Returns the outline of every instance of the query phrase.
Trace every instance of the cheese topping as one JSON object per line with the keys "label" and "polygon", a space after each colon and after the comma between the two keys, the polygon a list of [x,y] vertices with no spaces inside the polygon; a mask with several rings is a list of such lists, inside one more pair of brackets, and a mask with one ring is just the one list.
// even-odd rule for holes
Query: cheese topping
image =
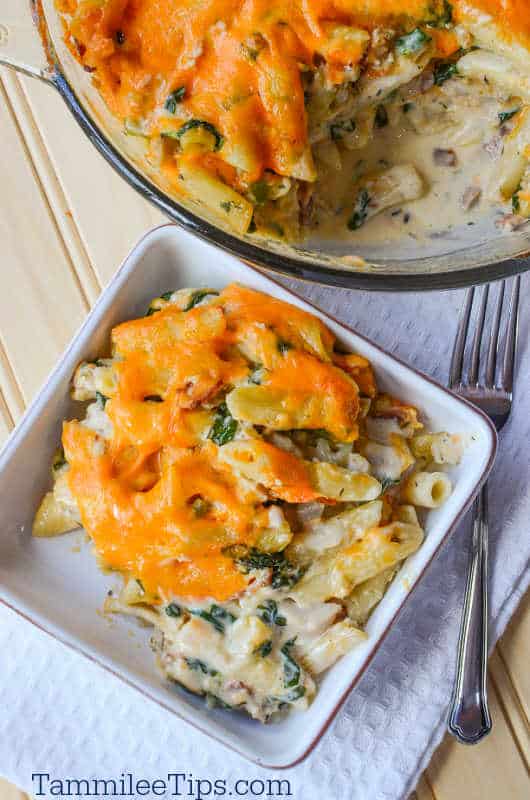
{"label": "cheese topping", "polygon": [[[313,227],[325,236],[359,230],[368,220],[387,211],[393,225],[392,210],[438,198],[439,166],[461,171],[456,145],[469,146],[495,132],[505,101],[520,109],[530,95],[527,52],[530,45],[530,9],[524,0],[221,0],[55,0],[64,20],[66,43],[88,72],[113,115],[122,120],[125,134],[141,138],[138,152],[164,191],[192,205],[201,214],[239,234],[256,232],[269,238],[297,239]],[[473,206],[500,205],[509,200],[493,181],[492,188],[459,186],[466,212]],[[515,211],[522,219],[528,216],[526,160],[517,162]],[[446,130],[456,127],[458,112],[474,112],[475,138],[454,130],[455,145],[446,146]],[[424,165],[417,156],[404,164],[408,151],[416,154],[416,133],[439,135],[430,145],[434,156]],[[379,142],[385,155],[372,165],[369,143]],[[485,173],[475,154],[477,175]],[[394,131],[388,151],[384,138]],[[407,207],[404,212],[407,226],[410,215]],[[510,169],[506,156],[502,170]],[[337,192],[337,175],[343,183]]]}
{"label": "cheese topping", "polygon": [[287,708],[306,709],[316,691],[315,678],[366,637],[363,626],[404,560],[419,548],[424,536],[415,508],[438,508],[452,492],[452,482],[442,469],[459,461],[462,448],[459,435],[425,432],[414,407],[379,392],[370,363],[359,355],[337,352],[333,335],[316,316],[250,289],[230,284],[220,294],[212,289],[182,289],[154,298],[145,317],[118,325],[112,332],[112,356],[80,364],[73,378],[73,399],[88,403],[83,419],[64,423],[62,445],[52,462],[53,490],[45,495],[34,520],[34,537],[57,536],[82,525],[90,536],[102,568],[113,570],[124,578],[120,591],[109,590],[104,607],[107,612],[133,615],[154,628],[150,643],[165,678],[205,697],[208,704],[243,710],[262,722],[274,719]]}
{"label": "cheese topping", "polygon": [[[235,543],[253,546],[270,524],[263,492],[242,482],[228,464],[219,458],[219,447],[208,436],[215,422],[215,409],[227,388],[246,382],[257,368],[263,370],[263,389],[269,386],[282,390],[285,409],[295,409],[315,398],[304,420],[304,429],[325,429],[338,438],[355,438],[359,405],[357,384],[328,360],[334,337],[317,318],[289,305],[236,285],[230,285],[214,300],[186,311],[171,303],[151,315],[118,325],[112,332],[115,382],[104,409],[112,424],[112,438],[103,450],[95,432],[77,422],[65,422],[63,436],[65,456],[70,468],[67,481],[80,509],[81,519],[105,565],[137,577],[151,596],[227,599],[245,588],[247,580],[223,551]],[[305,462],[271,443],[258,442],[251,458],[264,460],[262,479],[275,497],[293,502],[307,502],[321,497]],[[248,461],[249,455],[233,454]]]}

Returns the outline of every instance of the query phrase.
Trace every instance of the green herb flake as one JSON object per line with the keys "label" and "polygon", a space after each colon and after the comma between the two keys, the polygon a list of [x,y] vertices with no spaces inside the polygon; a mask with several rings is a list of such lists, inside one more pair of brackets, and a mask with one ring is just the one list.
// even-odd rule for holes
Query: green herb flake
{"label": "green herb flake", "polygon": [[285,353],[292,349],[293,349],[293,345],[288,341],[281,338],[278,338],[277,346],[277,350],[281,353]]}
{"label": "green herb flake", "polygon": [[301,685],[298,685],[288,693],[287,698],[288,702],[293,702],[297,700],[305,695],[306,691],[305,687]]}
{"label": "green herb flake", "polygon": [[182,611],[181,607],[177,604],[172,602],[168,604],[165,608],[165,612],[167,616],[171,617],[176,618],[180,617],[182,615]]}
{"label": "green herb flake", "polygon": [[343,139],[345,134],[354,132],[356,128],[356,124],[354,120],[344,120],[346,121],[335,122],[330,124],[329,128],[331,137],[333,141],[339,141]]}
{"label": "green herb flake", "polygon": [[207,437],[215,442],[219,447],[234,439],[238,426],[238,422],[231,415],[225,402],[217,408],[213,424]]}
{"label": "green herb flake", "polygon": [[105,408],[105,406],[109,398],[104,395],[98,391],[96,391],[95,396],[96,396],[96,400],[102,408]]}
{"label": "green herb flake", "polygon": [[191,610],[191,614],[199,617],[213,626],[219,633],[224,634],[225,630],[225,624],[233,623],[236,619],[236,617],[225,609],[213,603],[209,610],[202,609],[196,610]]}
{"label": "green herb flake", "polygon": [[232,212],[232,208],[241,209],[241,204],[235,201],[223,201],[220,203],[220,207],[228,213]]}
{"label": "green herb flake", "polygon": [[164,137],[176,139],[179,139],[188,131],[198,128],[202,128],[212,135],[215,141],[213,149],[217,151],[221,149],[224,143],[224,138],[215,127],[214,125],[204,120],[198,119],[190,119],[181,126],[178,130],[164,131],[160,134]]}
{"label": "green herb flake", "polygon": [[414,103],[410,102],[405,102],[402,107],[403,113],[407,114],[408,113],[414,108]]}
{"label": "green herb flake", "polygon": [[253,548],[248,549],[243,546],[237,545],[225,549],[225,554],[234,559],[241,570],[245,573],[255,570],[268,569],[272,570],[271,583],[272,589],[287,588],[292,588],[301,578],[306,570],[302,567],[297,567],[287,560],[283,552],[275,553],[266,553]]}
{"label": "green herb flake", "polygon": [[381,494],[383,494],[391,488],[400,484],[400,479],[384,478],[381,482]]}
{"label": "green herb flake", "polygon": [[218,675],[218,671],[210,667],[201,660],[197,658],[191,658],[185,657],[184,659],[189,669],[202,672],[205,675],[214,676]]}
{"label": "green herb flake", "polygon": [[440,86],[444,83],[458,74],[457,64],[453,62],[439,62],[434,69],[434,81],[435,85]]}
{"label": "green herb flake", "polygon": [[360,228],[365,224],[368,214],[368,207],[371,199],[367,190],[363,188],[359,193],[356,201],[353,213],[349,219],[347,225],[350,230],[356,230]]}
{"label": "green herb flake", "polygon": [[521,186],[519,185],[515,193],[513,194],[512,199],[512,209],[515,214],[519,213],[521,209],[520,203],[519,192],[521,190]]}
{"label": "green herb flake", "polygon": [[257,656],[258,655],[263,658],[269,656],[272,651],[273,644],[271,640],[266,640],[255,649],[254,652]]}
{"label": "green herb flake", "polygon": [[389,122],[388,114],[386,109],[383,105],[379,105],[376,110],[374,121],[375,127],[379,129],[384,128],[388,126]]}
{"label": "green herb flake", "polygon": [[183,310],[186,312],[190,310],[199,304],[205,297],[210,296],[216,296],[220,293],[210,289],[206,289],[204,290],[198,290],[192,293],[188,302]]}
{"label": "green herb flake", "polygon": [[267,182],[263,180],[259,180],[251,184],[249,188],[250,195],[251,201],[257,205],[262,205],[266,203],[269,198],[269,186]]}
{"label": "green herb flake", "polygon": [[291,654],[291,650],[295,644],[295,639],[291,639],[283,645],[280,652],[282,656],[284,672],[284,685],[287,689],[298,685],[300,681],[301,670],[298,664]]}
{"label": "green herb flake", "polygon": [[164,106],[167,111],[172,114],[175,114],[177,105],[181,103],[185,97],[186,91],[186,87],[182,86],[173,91],[167,98]]}
{"label": "green herb flake", "polygon": [[431,37],[419,28],[417,28],[412,31],[400,37],[396,41],[395,46],[398,53],[405,56],[417,54],[422,51],[431,40]]}
{"label": "green herb flake", "polygon": [[502,125],[509,121],[521,111],[521,106],[516,108],[508,111],[499,112],[498,116],[499,120],[499,124]]}
{"label": "green herb flake", "polygon": [[270,626],[276,625],[283,628],[287,623],[286,618],[278,613],[278,607],[276,601],[269,599],[257,607],[260,612],[259,616],[261,620]]}

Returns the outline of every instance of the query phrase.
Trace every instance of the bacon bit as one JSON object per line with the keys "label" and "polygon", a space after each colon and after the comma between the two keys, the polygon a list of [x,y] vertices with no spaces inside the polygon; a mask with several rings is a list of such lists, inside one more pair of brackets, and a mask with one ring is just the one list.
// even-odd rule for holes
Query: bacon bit
{"label": "bacon bit", "polygon": [[494,160],[500,157],[503,151],[504,146],[501,135],[495,135],[493,138],[484,144],[483,148],[488,155]]}
{"label": "bacon bit", "polygon": [[454,150],[450,149],[436,148],[433,151],[433,158],[434,162],[437,166],[446,167],[456,167],[458,162],[457,156]]}
{"label": "bacon bit", "polygon": [[301,225],[308,226],[314,222],[314,211],[315,211],[313,195],[313,187],[310,183],[304,182],[300,182],[298,189],[299,215],[300,223]]}
{"label": "bacon bit", "polygon": [[496,227],[508,232],[514,232],[519,230],[528,224],[529,220],[519,215],[509,213],[496,220]]}

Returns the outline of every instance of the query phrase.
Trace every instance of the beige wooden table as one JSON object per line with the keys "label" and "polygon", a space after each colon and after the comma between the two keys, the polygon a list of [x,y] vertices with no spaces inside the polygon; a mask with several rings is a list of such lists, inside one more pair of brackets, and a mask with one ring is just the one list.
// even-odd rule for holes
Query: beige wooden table
{"label": "beige wooden table", "polygon": [[[83,136],[57,95],[48,87],[0,70],[0,125],[2,148],[0,163],[0,240],[2,249],[0,296],[0,440],[4,439],[30,401],[100,291],[135,241],[146,231],[164,219],[116,176]],[[530,782],[528,778],[530,689],[530,600],[528,596],[491,659],[489,674],[494,727],[492,735],[477,747],[461,747],[448,738],[440,747],[416,791],[418,800],[523,800],[530,797]],[[0,780],[0,800],[14,800],[22,795]]]}

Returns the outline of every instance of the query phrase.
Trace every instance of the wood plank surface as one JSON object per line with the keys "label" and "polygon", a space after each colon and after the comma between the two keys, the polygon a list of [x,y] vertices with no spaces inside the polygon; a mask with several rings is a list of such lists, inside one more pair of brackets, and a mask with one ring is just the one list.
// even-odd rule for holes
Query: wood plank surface
{"label": "wood plank surface", "polygon": [[[137,239],[152,227],[166,220],[119,178],[89,144],[59,98],[49,87],[0,69],[0,124],[3,135],[3,151],[10,156],[0,161],[0,186],[10,188],[0,193],[0,235],[4,246],[0,309],[0,444],[28,404],[99,293]],[[530,689],[530,598],[526,597],[491,659],[489,670],[495,731],[477,747],[463,747],[448,737],[440,747],[414,793],[414,800],[526,800],[530,795],[528,772]],[[0,780],[0,800],[19,800],[23,796]]]}

